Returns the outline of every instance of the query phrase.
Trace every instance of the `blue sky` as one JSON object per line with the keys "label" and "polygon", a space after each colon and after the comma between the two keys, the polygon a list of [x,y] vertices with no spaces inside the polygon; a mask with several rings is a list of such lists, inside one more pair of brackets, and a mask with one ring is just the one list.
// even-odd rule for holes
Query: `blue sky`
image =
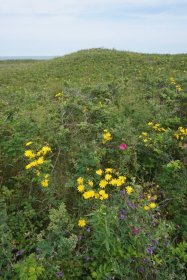
{"label": "blue sky", "polygon": [[151,53],[187,53],[187,0],[82,0],[0,0],[0,56],[58,56],[77,51],[81,49],[96,48],[113,48],[122,50]]}

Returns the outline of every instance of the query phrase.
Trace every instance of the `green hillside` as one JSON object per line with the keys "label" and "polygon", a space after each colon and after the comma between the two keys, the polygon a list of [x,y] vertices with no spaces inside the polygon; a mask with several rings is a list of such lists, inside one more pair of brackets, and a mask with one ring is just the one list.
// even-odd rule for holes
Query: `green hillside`
{"label": "green hillside", "polygon": [[149,279],[185,279],[185,263],[187,259],[185,194],[187,182],[187,54],[173,55],[144,54],[103,49],[89,49],[46,61],[28,60],[0,61],[0,205],[1,209],[0,218],[0,279],[76,279],[120,279],[124,280]]}

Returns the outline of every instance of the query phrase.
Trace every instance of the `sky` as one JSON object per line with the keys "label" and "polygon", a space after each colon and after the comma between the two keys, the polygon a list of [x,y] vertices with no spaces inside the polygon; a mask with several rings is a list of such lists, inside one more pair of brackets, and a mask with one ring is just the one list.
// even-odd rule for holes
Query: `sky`
{"label": "sky", "polygon": [[0,56],[60,56],[80,50],[94,48],[106,48],[119,50],[149,53],[187,53],[187,0],[0,0]]}

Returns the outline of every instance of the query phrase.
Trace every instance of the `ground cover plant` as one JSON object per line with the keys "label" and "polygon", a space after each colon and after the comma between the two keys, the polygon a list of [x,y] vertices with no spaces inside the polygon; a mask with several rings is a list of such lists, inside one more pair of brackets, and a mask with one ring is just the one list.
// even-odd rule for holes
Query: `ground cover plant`
{"label": "ground cover plant", "polygon": [[68,280],[75,279],[121,280],[132,279],[185,279],[186,273],[187,250],[186,233],[187,225],[186,216],[187,154],[187,55],[151,55],[100,49],[90,49],[47,61],[0,61],[0,180],[0,279],[64,279]]}

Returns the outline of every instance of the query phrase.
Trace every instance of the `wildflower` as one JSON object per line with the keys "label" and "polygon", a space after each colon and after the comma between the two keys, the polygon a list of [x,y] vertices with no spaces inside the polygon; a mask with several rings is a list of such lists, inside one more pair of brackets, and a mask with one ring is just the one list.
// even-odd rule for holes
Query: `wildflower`
{"label": "wildflower", "polygon": [[156,208],[157,204],[156,206],[156,203],[153,202],[149,204],[149,207],[152,209]]}
{"label": "wildflower", "polygon": [[100,169],[98,170],[96,170],[96,174],[98,175],[102,175],[103,171]]}
{"label": "wildflower", "polygon": [[35,157],[35,155],[32,150],[26,150],[24,154],[26,158],[27,157],[30,158],[30,159]]}
{"label": "wildflower", "polygon": [[135,209],[136,207],[134,203],[130,202],[129,205],[132,209]]}
{"label": "wildflower", "polygon": [[86,199],[93,198],[95,196],[95,192],[92,190],[90,190],[83,193],[83,198]]}
{"label": "wildflower", "polygon": [[144,205],[144,210],[146,211],[150,210],[150,207],[146,205],[145,207]]}
{"label": "wildflower", "polygon": [[134,227],[133,231],[134,235],[137,235],[139,233],[139,229],[140,228]]}
{"label": "wildflower", "polygon": [[94,199],[99,199],[100,197],[98,193],[95,193],[94,197],[96,198]]}
{"label": "wildflower", "polygon": [[85,188],[84,185],[79,185],[77,188],[80,193],[84,192]]}
{"label": "wildflower", "polygon": [[134,191],[132,187],[131,186],[127,186],[126,189],[127,194],[129,194],[129,195]]}
{"label": "wildflower", "polygon": [[61,271],[57,272],[56,273],[56,277],[58,278],[62,278],[64,275],[65,274]]}
{"label": "wildflower", "polygon": [[119,212],[119,219],[122,220],[125,218],[125,210],[123,209],[122,208]]}
{"label": "wildflower", "polygon": [[105,180],[108,181],[112,178],[112,175],[108,174],[105,175]]}
{"label": "wildflower", "polygon": [[25,169],[29,169],[33,167],[37,166],[37,164],[38,164],[36,160],[29,163],[29,164],[25,166]]}
{"label": "wildflower", "polygon": [[17,252],[17,256],[20,256],[24,254],[24,250],[22,249]]}
{"label": "wildflower", "polygon": [[84,180],[82,177],[80,177],[77,179],[77,183],[81,185],[82,185]]}
{"label": "wildflower", "polygon": [[153,249],[150,247],[149,247],[146,249],[147,253],[152,254],[153,254]]}
{"label": "wildflower", "polygon": [[38,158],[37,163],[39,165],[43,164],[44,162],[44,157],[42,156]]}
{"label": "wildflower", "polygon": [[88,183],[89,186],[92,187],[93,187],[93,181],[89,180]]}
{"label": "wildflower", "polygon": [[48,187],[49,182],[48,179],[45,179],[41,181],[42,188],[43,187]]}
{"label": "wildflower", "polygon": [[110,141],[112,140],[112,136],[110,132],[108,132],[105,128],[103,135],[103,143],[107,143],[105,142]]}
{"label": "wildflower", "polygon": [[34,142],[30,141],[26,143],[25,146],[29,146]]}
{"label": "wildflower", "polygon": [[103,200],[108,198],[108,194],[104,191],[106,190],[101,190],[100,192],[99,190],[100,200]]}
{"label": "wildflower", "polygon": [[107,173],[112,173],[113,169],[112,171],[112,168],[106,168],[105,171]]}
{"label": "wildflower", "polygon": [[106,180],[101,180],[99,184],[99,185],[101,188],[105,188],[108,183]]}
{"label": "wildflower", "polygon": [[78,222],[78,226],[81,227],[85,227],[86,225],[86,221],[84,219],[80,219]]}
{"label": "wildflower", "polygon": [[128,146],[124,143],[121,143],[119,147],[120,150],[125,150],[127,147]]}
{"label": "wildflower", "polygon": [[118,181],[117,186],[120,186],[124,184],[126,180],[126,177],[124,176],[119,176],[117,180]]}
{"label": "wildflower", "polygon": [[117,184],[117,179],[115,178],[113,179],[109,182],[112,186],[118,185]]}
{"label": "wildflower", "polygon": [[43,146],[45,147],[41,147],[43,148],[37,152],[37,156],[39,156],[43,155],[43,156],[47,154],[49,152],[51,152],[51,148],[48,146]]}
{"label": "wildflower", "polygon": [[120,195],[123,196],[125,195],[125,190],[120,190]]}

